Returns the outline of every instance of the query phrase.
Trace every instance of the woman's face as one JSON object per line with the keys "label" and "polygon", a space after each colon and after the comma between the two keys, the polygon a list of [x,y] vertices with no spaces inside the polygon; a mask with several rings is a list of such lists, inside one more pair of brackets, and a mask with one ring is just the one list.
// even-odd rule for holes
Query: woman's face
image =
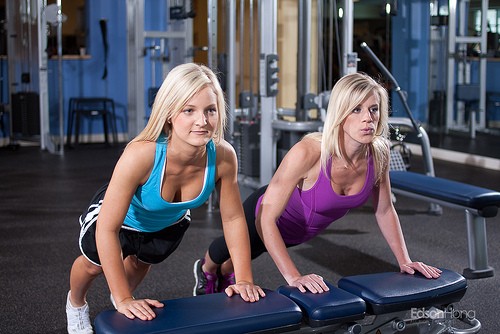
{"label": "woman's face", "polygon": [[193,96],[179,113],[172,119],[172,139],[177,138],[185,141],[194,146],[199,146],[206,145],[209,140],[213,138],[213,134],[217,130],[219,114],[217,107],[217,96],[210,87],[206,87]]}
{"label": "woman's face", "polygon": [[354,141],[361,144],[367,144],[371,143],[375,135],[380,115],[379,104],[379,100],[377,96],[371,93],[361,104],[355,107],[345,119],[343,123],[343,127],[344,139],[346,144],[350,141]]}

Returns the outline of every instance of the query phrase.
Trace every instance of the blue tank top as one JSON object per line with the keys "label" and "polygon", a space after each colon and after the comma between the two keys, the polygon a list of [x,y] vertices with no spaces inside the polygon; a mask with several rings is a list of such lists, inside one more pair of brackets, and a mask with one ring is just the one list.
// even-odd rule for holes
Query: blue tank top
{"label": "blue tank top", "polygon": [[[329,176],[321,169],[317,180],[313,187],[307,190],[302,190],[296,187],[292,193],[285,209],[282,214],[278,219],[277,224],[284,241],[288,244],[301,244],[311,239],[320,233],[333,222],[339,219],[348,213],[350,209],[358,207],[364,204],[371,195],[375,180],[373,160],[370,153],[368,160],[368,164],[364,186],[359,193],[347,196],[339,195],[333,190]],[[325,169],[330,172],[332,160],[330,158]],[[262,196],[258,202],[256,208],[260,207]]]}
{"label": "blue tank top", "polygon": [[163,229],[176,223],[186,214],[189,209],[193,209],[199,207],[207,201],[215,186],[216,158],[216,149],[213,141],[209,141],[206,146],[207,154],[207,164],[205,170],[204,183],[200,194],[195,198],[191,200],[183,202],[167,202],[161,196],[161,190],[162,182],[165,170],[167,147],[167,140],[162,136],[157,140],[154,165],[148,180],[142,185],[138,187],[133,197],[124,221],[124,225],[133,229],[143,232],[155,232]]}

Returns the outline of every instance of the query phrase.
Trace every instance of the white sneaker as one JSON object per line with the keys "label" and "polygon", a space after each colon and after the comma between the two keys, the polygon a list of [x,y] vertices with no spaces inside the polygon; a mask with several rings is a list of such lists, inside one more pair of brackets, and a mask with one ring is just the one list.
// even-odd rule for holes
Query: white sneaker
{"label": "white sneaker", "polygon": [[69,334],[93,334],[93,331],[90,319],[89,307],[87,303],[80,307],[75,307],[71,304],[70,299],[70,290],[68,293],[66,308],[67,320],[67,328]]}
{"label": "white sneaker", "polygon": [[116,304],[112,295],[111,293],[110,296],[110,300],[114,308],[117,309]]}

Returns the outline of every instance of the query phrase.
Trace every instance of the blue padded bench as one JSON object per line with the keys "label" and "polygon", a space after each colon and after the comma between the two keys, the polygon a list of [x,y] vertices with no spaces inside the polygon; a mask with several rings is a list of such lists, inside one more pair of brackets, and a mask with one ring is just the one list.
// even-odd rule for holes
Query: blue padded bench
{"label": "blue padded bench", "polygon": [[333,286],[331,283],[327,282],[326,283],[330,290],[321,294],[305,293],[300,292],[297,288],[289,286],[280,286],[277,291],[291,299],[300,307],[304,314],[304,320],[312,327],[319,327],[333,324],[349,322],[355,320],[362,319],[365,315],[366,306],[364,300],[359,297]]}
{"label": "blue padded bench", "polygon": [[464,209],[466,214],[466,218],[468,241],[468,248],[469,268],[464,269],[463,275],[467,278],[473,279],[478,278],[490,277],[494,275],[494,269],[488,265],[487,237],[486,232],[486,218],[496,217],[500,204],[500,192],[455,181],[408,171],[390,171],[390,176],[391,186],[394,193],[434,203],[453,208]]}
{"label": "blue padded bench", "polygon": [[442,275],[437,279],[428,279],[419,274],[412,275],[395,272],[389,272],[342,277],[338,283],[339,288],[362,298],[366,302],[367,312],[376,315],[407,310],[414,308],[446,305],[460,301],[467,289],[467,283],[465,278],[461,275],[450,270],[442,269]]}
{"label": "blue padded bench", "polygon": [[[230,298],[223,293],[184,298],[164,301],[164,308],[154,310],[158,316],[152,321],[131,320],[113,310],[103,311],[95,317],[94,326],[96,334],[112,334],[209,333],[271,333],[294,332],[303,334],[324,332],[359,333],[366,325],[369,330],[391,326],[392,319],[400,319],[396,314],[404,314],[412,308],[446,307],[452,303],[460,301],[467,289],[466,279],[459,274],[442,268],[443,272],[439,279],[427,279],[420,275],[411,275],[394,272],[343,277],[339,282],[338,288],[327,282],[331,291],[320,294],[303,293],[289,286],[281,286],[277,292],[266,290],[266,297],[255,303],[247,303],[237,296]],[[364,318],[367,312],[376,318],[366,323]],[[422,327],[427,328],[429,321],[425,318]],[[475,321],[476,330],[480,328],[480,321]]]}
{"label": "blue padded bench", "polygon": [[298,289],[287,286],[280,287],[279,292],[266,290],[266,297],[255,303],[246,303],[238,296],[230,298],[223,293],[163,301],[165,307],[155,310],[157,317],[152,321],[131,320],[113,310],[104,311],[98,314],[94,322],[94,327],[96,334],[120,334],[195,333],[214,333],[218,332],[231,333],[277,333],[301,330],[304,321],[308,322],[311,327],[317,327],[335,324],[341,325],[346,322],[361,319],[365,316],[365,302],[359,297],[337,288],[327,282],[331,292],[321,294],[301,293]]}
{"label": "blue padded bench", "polygon": [[184,333],[188,334],[201,333],[244,333],[257,332],[261,333],[281,331],[287,331],[300,328],[302,320],[302,314],[300,308],[291,300],[273,291],[265,290],[267,296],[256,303],[247,303],[238,296],[230,299],[225,293],[221,293],[162,301],[165,307],[155,309],[157,316],[153,321],[143,321],[139,319],[131,320],[114,310],[103,311],[96,316],[94,323],[95,334],[137,334]]}

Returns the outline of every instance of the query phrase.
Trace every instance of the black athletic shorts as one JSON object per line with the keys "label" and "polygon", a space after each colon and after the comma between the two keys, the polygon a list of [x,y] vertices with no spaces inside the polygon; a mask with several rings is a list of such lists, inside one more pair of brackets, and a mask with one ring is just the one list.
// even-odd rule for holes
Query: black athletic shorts
{"label": "black athletic shorts", "polygon": [[[149,264],[157,264],[164,260],[177,249],[191,221],[189,210],[188,213],[176,223],[161,230],[156,232],[141,232],[123,225],[119,232],[119,236],[123,258],[125,258],[130,255],[134,255],[142,262]],[[107,186],[107,184],[98,190],[94,196],[88,208],[79,218],[81,227],[79,242],[80,249],[83,255],[91,262],[96,265],[100,265],[96,244],[95,235],[97,220]]]}

